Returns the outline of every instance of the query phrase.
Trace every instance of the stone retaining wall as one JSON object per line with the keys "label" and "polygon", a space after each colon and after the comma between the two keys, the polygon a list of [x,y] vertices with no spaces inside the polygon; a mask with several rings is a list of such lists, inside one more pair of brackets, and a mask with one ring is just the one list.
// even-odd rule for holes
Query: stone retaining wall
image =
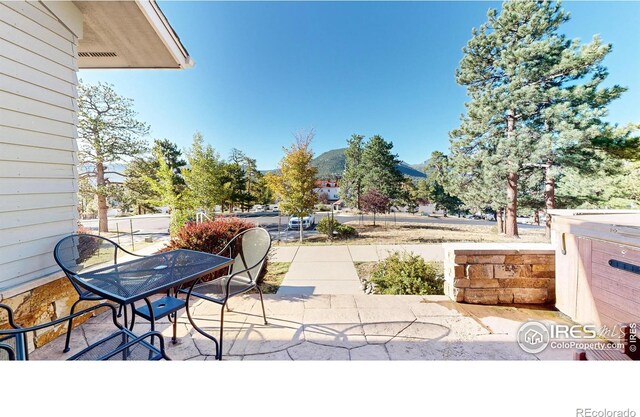
{"label": "stone retaining wall", "polygon": [[455,301],[476,304],[550,304],[555,302],[555,251],[547,244],[461,244],[444,244],[445,256],[444,262],[445,274],[445,294]]}
{"label": "stone retaining wall", "polygon": [[[0,302],[7,305],[13,310],[16,323],[22,327],[27,327],[48,322],[69,315],[71,307],[78,298],[78,295],[68,279],[63,274],[63,278],[56,279],[45,284],[6,298],[2,298]],[[36,332],[29,332],[27,336],[29,351],[33,351],[36,347],[40,347],[66,332],[67,324],[56,325]],[[7,319],[5,311],[0,309],[0,328],[8,328]],[[73,320],[74,327],[91,317],[91,313]],[[86,301],[79,304],[75,311],[91,306],[97,302]]]}

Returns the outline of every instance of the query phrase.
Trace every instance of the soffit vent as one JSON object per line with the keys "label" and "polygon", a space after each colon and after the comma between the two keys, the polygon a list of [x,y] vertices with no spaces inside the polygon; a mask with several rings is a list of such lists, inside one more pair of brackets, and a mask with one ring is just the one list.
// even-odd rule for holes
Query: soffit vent
{"label": "soffit vent", "polygon": [[102,58],[115,57],[118,55],[114,52],[79,52],[79,57],[85,57]]}

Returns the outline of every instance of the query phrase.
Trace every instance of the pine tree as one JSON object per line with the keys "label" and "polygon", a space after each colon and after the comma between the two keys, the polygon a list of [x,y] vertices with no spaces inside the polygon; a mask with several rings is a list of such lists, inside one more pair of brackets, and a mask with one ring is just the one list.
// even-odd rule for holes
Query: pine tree
{"label": "pine tree", "polygon": [[340,180],[340,193],[347,206],[351,207],[355,207],[360,211],[360,199],[363,193],[363,184],[365,169],[363,164],[364,136],[354,134],[347,140],[348,146],[345,152],[345,167],[342,178]]}
{"label": "pine tree", "polygon": [[[613,132],[601,118],[605,115],[605,106],[625,90],[618,86],[603,89],[600,85],[608,73],[600,64],[611,49],[611,45],[604,45],[597,36],[588,44],[582,46],[578,40],[568,40],[558,32],[559,26],[570,18],[558,2],[513,1],[503,3],[501,13],[491,8],[487,14],[488,22],[472,32],[473,36],[464,49],[464,56],[456,73],[458,83],[467,87],[467,92],[471,99],[466,105],[467,113],[462,119],[460,127],[451,132],[453,162],[459,173],[481,177],[486,186],[492,186],[497,179],[506,185],[506,234],[512,236],[518,236],[516,220],[519,179],[537,169],[545,169],[545,196],[547,208],[553,205],[554,168],[570,165],[580,166],[585,157],[599,156],[596,148],[611,148],[616,142],[615,138],[606,139]],[[464,165],[476,167],[476,171],[465,171]]]}
{"label": "pine tree", "polygon": [[157,179],[156,173],[159,167],[154,166],[155,161],[152,157],[144,156],[133,160],[127,164],[124,174],[126,178],[123,185],[125,196],[133,201],[133,205],[137,214],[143,214],[146,212],[154,212],[154,202],[158,200],[159,196],[149,184],[147,178]]}
{"label": "pine tree", "polygon": [[221,179],[222,175],[223,163],[220,159],[219,155],[209,144],[205,145],[203,137],[198,131],[193,135],[193,142],[191,147],[186,153],[188,164],[188,168],[181,169],[188,189],[189,206],[196,208],[201,208],[208,211],[213,212],[217,204],[222,204],[224,199]]}
{"label": "pine tree", "polygon": [[433,151],[424,169],[427,178],[419,183],[420,195],[421,197],[434,204],[437,210],[443,210],[445,218],[448,212],[458,213],[463,205],[462,201],[456,196],[447,192],[447,188],[451,180],[449,161],[446,155],[438,151]]}
{"label": "pine tree", "polygon": [[117,172],[108,170],[108,163],[125,161],[143,154],[146,149],[146,141],[141,138],[149,132],[149,127],[144,123],[137,120],[137,115],[133,108],[133,101],[117,94],[112,85],[103,83],[95,85],[87,85],[80,82],[78,89],[78,125],[79,153],[81,176],[94,178],[96,183],[92,185],[98,204],[99,232],[108,232],[107,206],[107,199],[113,191],[109,183],[109,178],[105,174],[121,174]]}
{"label": "pine tree", "polygon": [[399,195],[401,190],[401,185],[404,179],[403,175],[396,167],[400,163],[397,154],[392,154],[393,144],[384,140],[380,135],[374,135],[364,146],[362,156],[362,168],[364,171],[362,182],[364,192],[372,189],[376,190],[390,200],[396,199]]}

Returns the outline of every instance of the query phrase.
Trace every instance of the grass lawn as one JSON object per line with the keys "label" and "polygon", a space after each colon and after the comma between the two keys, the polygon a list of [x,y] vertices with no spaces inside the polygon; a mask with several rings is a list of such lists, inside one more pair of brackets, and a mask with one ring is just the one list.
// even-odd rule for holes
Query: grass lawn
{"label": "grass lawn", "polygon": [[286,262],[269,262],[267,266],[267,272],[260,287],[264,294],[275,294],[279,288],[280,285],[291,264],[292,263]]}
{"label": "grass lawn", "polygon": [[[379,222],[374,227],[372,222],[366,222],[361,225],[356,221],[345,223],[358,230],[358,237],[352,239],[331,241],[324,235],[320,234],[307,238],[303,241],[303,245],[352,244],[410,244],[460,242],[549,242],[545,237],[544,228],[519,228],[520,238],[515,239],[496,233],[496,226],[470,224],[402,223],[395,224]],[[299,241],[280,242],[279,245],[299,245]]]}

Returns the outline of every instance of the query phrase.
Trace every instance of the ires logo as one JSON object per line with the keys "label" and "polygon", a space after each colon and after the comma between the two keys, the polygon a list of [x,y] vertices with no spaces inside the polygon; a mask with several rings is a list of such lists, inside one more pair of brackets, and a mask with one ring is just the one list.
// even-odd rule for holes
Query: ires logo
{"label": "ires logo", "polygon": [[[598,337],[597,327],[594,325],[574,325],[558,324],[554,323],[548,324],[536,321],[529,321],[520,327],[517,334],[517,341],[522,350],[528,353],[534,354],[539,353],[546,349],[550,344],[553,348],[559,341],[563,341],[556,347],[575,347],[581,345],[573,339],[585,340],[584,339],[592,340]],[[568,338],[571,342],[566,342]]]}

